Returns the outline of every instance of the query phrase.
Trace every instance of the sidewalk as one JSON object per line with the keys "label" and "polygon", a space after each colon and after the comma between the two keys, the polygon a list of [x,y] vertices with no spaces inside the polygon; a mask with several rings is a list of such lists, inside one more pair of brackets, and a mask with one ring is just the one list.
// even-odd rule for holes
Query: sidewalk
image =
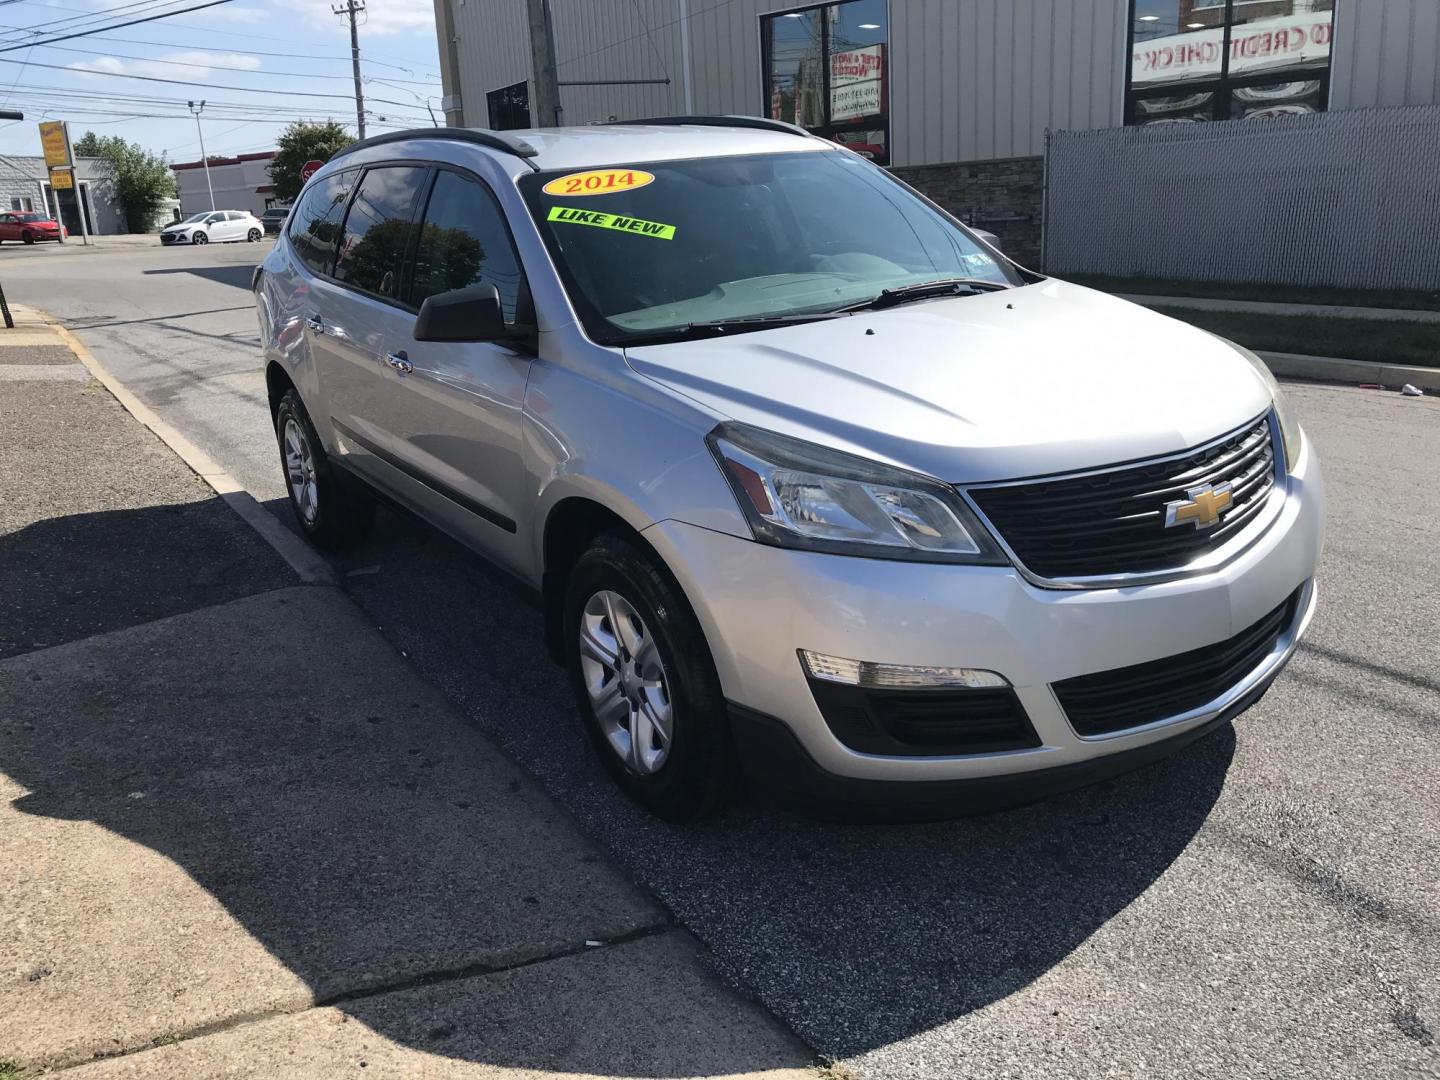
{"label": "sidewalk", "polygon": [[87,253],[103,253],[130,250],[140,247],[161,247],[161,241],[157,233],[91,236],[87,246],[78,233],[69,234],[64,244],[51,242],[23,245],[16,243],[0,244],[0,269],[5,265],[4,261],[14,255],[25,257]]}
{"label": "sidewalk", "polygon": [[455,714],[336,588],[301,584],[283,560],[80,367],[57,334],[31,318],[20,331],[0,331],[0,422],[9,435],[0,453],[0,860],[0,1075],[72,1074],[78,1077],[424,1077],[814,1075],[811,1055],[767,1014],[718,983],[695,940],[611,865],[531,780]]}

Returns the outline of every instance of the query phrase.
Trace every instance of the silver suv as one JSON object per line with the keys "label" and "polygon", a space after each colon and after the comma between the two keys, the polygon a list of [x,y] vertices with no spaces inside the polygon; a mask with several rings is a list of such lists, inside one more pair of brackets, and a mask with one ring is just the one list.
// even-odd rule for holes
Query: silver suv
{"label": "silver suv", "polygon": [[716,804],[744,773],[785,795],[874,814],[949,813],[1022,801],[1137,766],[1198,738],[1254,703],[1289,658],[1312,613],[1322,529],[1320,464],[1262,363],[1242,348],[1129,303],[1022,269],[904,184],[854,153],[776,121],[695,117],[515,134],[440,128],[379,136],[339,153],[310,181],[255,280],[274,424],[299,528],[323,548],[361,541],[382,493],[509,570],[542,592],[550,650],[566,667],[597,752],[625,792],[657,813],[683,819]]}

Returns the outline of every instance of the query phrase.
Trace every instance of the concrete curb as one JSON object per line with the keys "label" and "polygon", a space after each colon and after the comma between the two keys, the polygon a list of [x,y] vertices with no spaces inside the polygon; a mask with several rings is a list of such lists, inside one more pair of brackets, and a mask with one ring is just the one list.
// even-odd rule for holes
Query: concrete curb
{"label": "concrete curb", "polygon": [[1117,293],[1121,298],[1147,307],[1162,307],[1204,311],[1274,315],[1286,317],[1318,317],[1429,324],[1440,323],[1440,311],[1408,308],[1381,308],[1347,305],[1258,301],[1219,298]]}
{"label": "concrete curb", "polygon": [[1440,392],[1440,369],[1378,363],[1277,352],[1258,352],[1275,376],[1350,383],[1372,383],[1397,388],[1408,383],[1428,392]]}
{"label": "concrete curb", "polygon": [[335,585],[337,580],[329,564],[265,510],[254,497],[202,450],[137,398],[104,367],[75,335],[47,314],[36,310],[40,320],[53,329],[90,374],[107,389],[126,410],[163,442],[227,504],[249,524],[291,567],[305,584]]}

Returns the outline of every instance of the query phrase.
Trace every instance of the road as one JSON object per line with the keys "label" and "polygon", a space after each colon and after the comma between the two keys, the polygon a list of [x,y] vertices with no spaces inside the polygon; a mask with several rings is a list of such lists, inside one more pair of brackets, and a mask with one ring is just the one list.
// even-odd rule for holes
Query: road
{"label": "road", "polygon": [[[725,976],[760,999],[815,1047],[866,1080],[917,1077],[1410,1077],[1440,1073],[1440,675],[1440,505],[1431,495],[1440,458],[1440,401],[1346,388],[1294,385],[1287,390],[1325,460],[1331,511],[1318,617],[1301,653],[1261,704],[1227,729],[1167,762],[1102,786],[994,817],[912,827],[841,827],[770,811],[750,800],[705,826],[678,829],[650,820],[615,795],[581,739],[565,682],[541,653],[540,618],[530,596],[415,520],[384,513],[375,540],[335,562],[347,590],[408,660],[549,789],[606,848],[708,945]],[[284,517],[247,285],[257,248],[243,246],[58,255],[0,252],[0,277],[11,296],[61,317],[119,378]]]}

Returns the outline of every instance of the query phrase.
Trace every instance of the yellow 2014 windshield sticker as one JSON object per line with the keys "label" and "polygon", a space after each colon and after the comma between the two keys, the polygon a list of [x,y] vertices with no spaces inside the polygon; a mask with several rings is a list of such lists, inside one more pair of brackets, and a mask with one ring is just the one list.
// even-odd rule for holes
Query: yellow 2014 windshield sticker
{"label": "yellow 2014 windshield sticker", "polygon": [[569,174],[555,179],[545,184],[542,190],[551,196],[587,196],[607,194],[646,186],[654,181],[654,175],[639,169],[603,169]]}
{"label": "yellow 2014 windshield sticker", "polygon": [[548,214],[548,221],[580,224],[666,240],[674,239],[676,226],[621,215],[562,207],[552,207]]}

